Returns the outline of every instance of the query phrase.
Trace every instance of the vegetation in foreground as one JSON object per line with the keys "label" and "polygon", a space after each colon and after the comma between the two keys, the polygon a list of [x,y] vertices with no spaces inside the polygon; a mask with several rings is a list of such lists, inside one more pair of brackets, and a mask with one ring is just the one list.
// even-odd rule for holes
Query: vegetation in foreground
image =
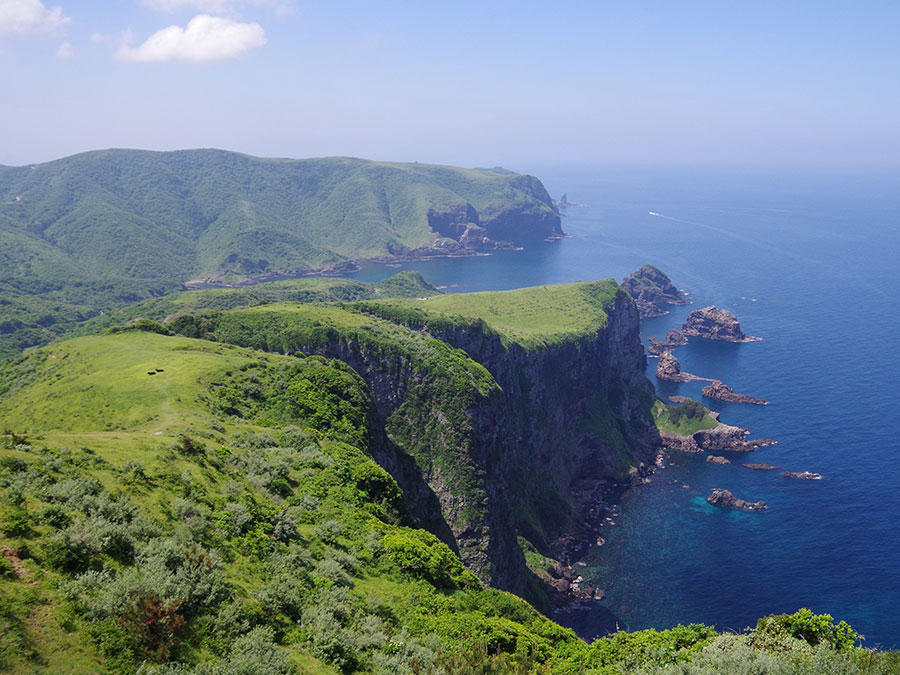
{"label": "vegetation in foreground", "polygon": [[587,644],[509,593],[483,588],[450,548],[428,532],[411,527],[399,486],[370,456],[375,444],[372,397],[360,377],[342,362],[318,357],[286,357],[202,340],[128,331],[60,343],[5,364],[0,374],[0,416],[20,430],[4,433],[0,453],[0,531],[4,540],[0,560],[0,668],[10,672],[219,673],[360,672],[400,673],[521,672],[595,673],[814,672],[894,672],[896,655],[861,650],[851,628],[807,611],[762,620],[755,630],[741,636],[721,636],[701,625],[618,634]]}

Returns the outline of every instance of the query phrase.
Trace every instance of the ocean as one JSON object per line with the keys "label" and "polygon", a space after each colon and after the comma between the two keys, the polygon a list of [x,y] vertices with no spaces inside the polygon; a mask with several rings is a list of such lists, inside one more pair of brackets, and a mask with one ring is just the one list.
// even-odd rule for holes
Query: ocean
{"label": "ocean", "polygon": [[[900,406],[894,395],[900,379],[900,172],[868,168],[576,168],[555,167],[536,172],[552,195],[580,204],[566,209],[562,224],[570,238],[488,256],[404,263],[449,292],[493,290],[595,279],[621,279],[647,262],[658,266],[693,302],[642,324],[643,341],[680,326],[689,311],[712,304],[735,313],[746,333],[763,338],[763,342],[734,344],[695,339],[674,351],[686,372],[722,380],[739,392],[770,400],[768,407],[701,399],[702,382],[672,384],[655,379],[656,359],[648,359],[647,375],[662,398],[677,394],[701,400],[727,423],[750,428],[750,438],[774,438],[779,442],[747,454],[727,453],[733,465],[708,464],[704,456],[672,455],[667,466],[622,502],[616,524],[605,529],[606,545],[587,556],[583,576],[607,594],[594,609],[558,617],[589,638],[618,626],[632,630],[697,622],[737,631],[755,624],[757,617],[807,608],[845,620],[866,637],[864,646],[900,647],[900,432],[895,426]],[[724,487],[743,499],[767,501],[769,510],[759,513],[717,509],[704,502],[711,488]],[[376,280],[397,272],[397,266],[366,265],[354,278]],[[822,473],[822,480],[797,480],[780,477],[781,470]],[[755,471],[739,466],[743,461],[779,465],[779,471]]]}

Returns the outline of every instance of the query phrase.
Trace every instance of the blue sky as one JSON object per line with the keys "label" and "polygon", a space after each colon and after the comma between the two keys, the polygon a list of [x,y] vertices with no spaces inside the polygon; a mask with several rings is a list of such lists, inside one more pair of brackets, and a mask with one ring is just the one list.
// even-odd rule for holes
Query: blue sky
{"label": "blue sky", "polygon": [[217,147],[266,156],[302,157],[336,155],[520,168],[547,164],[668,163],[896,163],[900,156],[900,1],[746,1],[523,2],[404,2],[273,0],[0,0],[0,164],[25,164],[107,146],[158,149]]}

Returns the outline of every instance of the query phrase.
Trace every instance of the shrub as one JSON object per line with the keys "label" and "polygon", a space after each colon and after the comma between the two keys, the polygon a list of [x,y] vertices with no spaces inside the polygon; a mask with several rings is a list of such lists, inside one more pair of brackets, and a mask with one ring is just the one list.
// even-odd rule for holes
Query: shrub
{"label": "shrub", "polygon": [[20,505],[8,505],[0,509],[0,530],[9,537],[23,537],[28,536],[31,532],[29,515],[26,510]]}
{"label": "shrub", "polygon": [[179,612],[180,601],[176,599],[165,601],[155,594],[142,595],[136,594],[130,598],[129,605],[121,615],[115,619],[115,624],[131,637],[134,652],[138,657],[158,661],[164,661],[168,659],[171,650],[178,640],[184,628],[184,618]]}
{"label": "shrub", "polygon": [[802,608],[793,614],[772,615],[759,619],[752,640],[755,646],[772,646],[773,638],[775,643],[788,637],[802,640],[811,645],[825,644],[837,651],[848,651],[861,637],[846,622],[842,621],[835,625],[832,616],[827,614],[815,615],[810,609]]}
{"label": "shrub", "polygon": [[57,504],[44,504],[34,515],[35,522],[53,527],[58,529],[68,526],[72,522],[71,518],[63,508]]}
{"label": "shrub", "polygon": [[413,576],[425,579],[437,587],[450,588],[478,587],[477,579],[463,565],[459,558],[442,542],[434,535],[426,531],[404,528],[399,531],[385,535],[383,541],[385,558]]}

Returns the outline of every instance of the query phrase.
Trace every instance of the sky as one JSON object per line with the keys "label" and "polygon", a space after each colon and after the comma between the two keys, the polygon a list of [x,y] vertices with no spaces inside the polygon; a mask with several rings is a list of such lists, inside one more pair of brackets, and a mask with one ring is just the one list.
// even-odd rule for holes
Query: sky
{"label": "sky", "polygon": [[540,165],[640,163],[753,163],[900,164],[900,3],[895,0],[753,0],[476,1],[266,0],[0,0],[0,164],[17,165],[47,161],[86,150],[121,147],[161,150],[214,147],[273,157],[346,156],[520,169]]}

